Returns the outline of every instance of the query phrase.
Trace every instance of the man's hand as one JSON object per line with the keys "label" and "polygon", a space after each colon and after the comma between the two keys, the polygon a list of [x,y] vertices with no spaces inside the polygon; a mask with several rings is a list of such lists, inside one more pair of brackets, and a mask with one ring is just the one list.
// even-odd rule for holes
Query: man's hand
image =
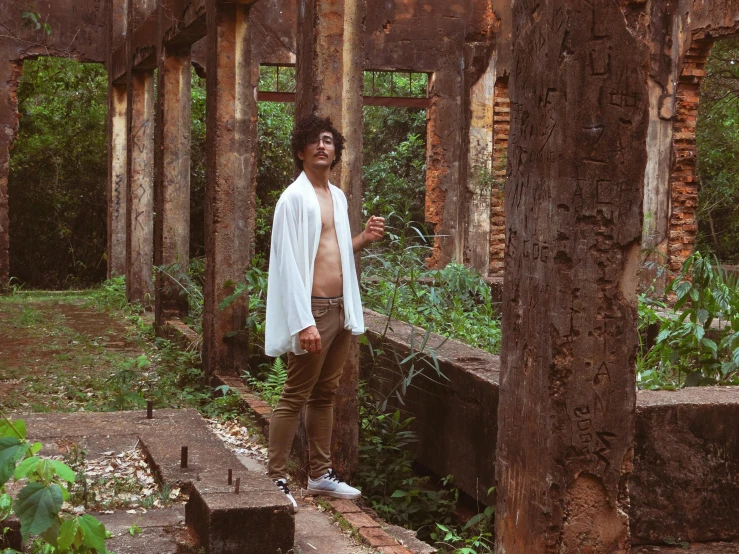
{"label": "man's hand", "polygon": [[364,233],[365,241],[368,243],[379,241],[384,235],[384,217],[371,216],[365,227]]}
{"label": "man's hand", "polygon": [[313,352],[317,353],[321,352],[322,348],[320,335],[316,326],[307,327],[307,328],[299,332],[300,347],[308,352]]}

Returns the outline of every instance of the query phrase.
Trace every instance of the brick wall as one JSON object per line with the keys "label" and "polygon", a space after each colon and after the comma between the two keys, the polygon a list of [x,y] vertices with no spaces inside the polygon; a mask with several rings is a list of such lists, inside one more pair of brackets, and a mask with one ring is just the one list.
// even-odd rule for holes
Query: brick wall
{"label": "brick wall", "polygon": [[507,80],[498,79],[495,86],[493,122],[494,130],[493,172],[495,181],[492,188],[490,212],[490,253],[489,276],[502,275],[504,266],[505,230],[504,187],[506,172],[507,149],[510,126],[510,105]]}
{"label": "brick wall", "polygon": [[673,152],[673,162],[669,181],[671,206],[669,224],[669,266],[672,271],[679,271],[685,259],[691,255],[694,250],[697,230],[696,212],[698,203],[698,179],[696,171],[697,151],[695,131],[700,98],[700,85],[706,74],[705,65],[713,44],[713,40],[694,40],[685,56],[677,87],[674,129],[672,144]]}

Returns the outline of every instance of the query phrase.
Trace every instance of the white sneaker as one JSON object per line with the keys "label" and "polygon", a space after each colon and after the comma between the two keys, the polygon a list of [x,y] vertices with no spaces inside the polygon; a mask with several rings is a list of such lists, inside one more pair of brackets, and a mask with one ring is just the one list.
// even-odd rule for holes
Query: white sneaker
{"label": "white sneaker", "polygon": [[348,485],[342,481],[333,469],[329,469],[327,473],[315,480],[309,477],[307,490],[309,494],[321,495],[344,499],[358,499],[361,495],[361,491]]}
{"label": "white sneaker", "polygon": [[275,485],[283,492],[291,503],[293,507],[295,514],[299,510],[296,502],[289,489],[285,478],[280,479],[274,480]]}

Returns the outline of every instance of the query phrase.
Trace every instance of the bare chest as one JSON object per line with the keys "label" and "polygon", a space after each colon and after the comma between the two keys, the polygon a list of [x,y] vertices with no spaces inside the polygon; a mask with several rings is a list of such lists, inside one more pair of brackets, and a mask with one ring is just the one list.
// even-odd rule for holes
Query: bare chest
{"label": "bare chest", "polygon": [[320,208],[322,229],[322,233],[324,233],[335,228],[333,199],[329,191],[316,191],[317,196]]}

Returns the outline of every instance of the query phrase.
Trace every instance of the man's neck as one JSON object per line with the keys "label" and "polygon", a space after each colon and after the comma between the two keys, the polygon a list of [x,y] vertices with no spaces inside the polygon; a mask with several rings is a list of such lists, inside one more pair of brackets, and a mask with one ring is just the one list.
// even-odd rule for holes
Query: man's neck
{"label": "man's neck", "polygon": [[322,171],[317,171],[311,168],[305,168],[304,170],[309,180],[315,189],[328,190],[330,171],[329,169]]}

